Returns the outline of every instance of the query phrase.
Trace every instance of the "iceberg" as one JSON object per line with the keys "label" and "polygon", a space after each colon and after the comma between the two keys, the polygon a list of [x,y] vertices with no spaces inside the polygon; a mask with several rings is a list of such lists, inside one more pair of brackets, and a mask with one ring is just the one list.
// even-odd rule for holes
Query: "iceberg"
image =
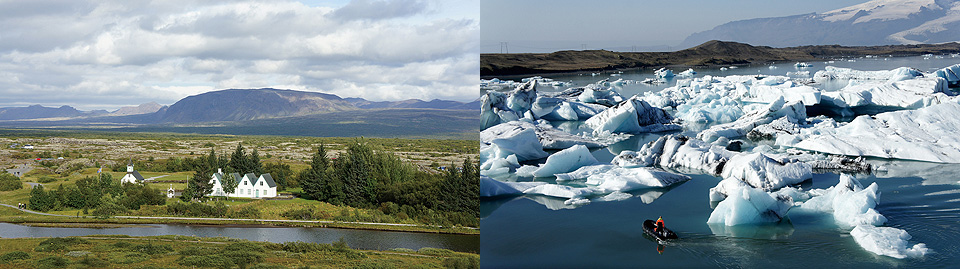
{"label": "iceberg", "polygon": [[496,180],[486,176],[481,176],[480,189],[480,197],[491,197],[511,195],[521,195],[524,191],[536,186],[548,184],[544,182],[504,182]]}
{"label": "iceberg", "polygon": [[877,227],[866,225],[861,225],[854,228],[850,233],[856,242],[864,249],[878,255],[882,255],[900,259],[909,257],[913,258],[923,256],[930,252],[924,243],[920,243],[910,246],[908,241],[912,237],[905,231],[900,229],[888,227]]}
{"label": "iceberg", "polygon": [[514,154],[518,162],[540,159],[550,155],[544,151],[536,132],[536,129],[533,123],[521,121],[512,121],[514,122],[503,123],[486,129],[480,132],[481,144],[482,142],[480,153],[482,161],[499,158],[506,158]]}
{"label": "iceberg", "polygon": [[550,155],[544,164],[540,165],[538,169],[533,171],[532,174],[535,177],[549,177],[558,174],[570,172],[585,166],[597,164],[598,162],[592,155],[587,147],[582,145],[576,145],[571,147]]}
{"label": "iceberg", "polygon": [[667,168],[675,168],[682,167],[698,169],[714,175],[720,174],[725,162],[736,154],[721,147],[679,135],[668,135],[659,138],[642,146],[638,152],[623,151],[612,162],[624,167],[637,166],[650,166],[655,164]]}
{"label": "iceberg", "polygon": [[794,185],[813,178],[812,169],[809,164],[798,162],[783,163],[777,160],[771,158],[761,153],[753,153],[749,154],[741,154],[735,155],[729,159],[723,167],[721,175],[724,179],[734,179],[742,181],[755,188],[765,191],[773,191],[789,185]]}
{"label": "iceberg", "polygon": [[750,187],[741,187],[731,191],[727,198],[720,202],[712,212],[707,222],[709,224],[722,224],[728,226],[733,226],[745,224],[774,223],[778,222],[783,218],[791,207],[793,202],[791,197],[777,194],[768,193],[758,189]]}
{"label": "iceberg", "polygon": [[822,92],[821,97],[823,104],[838,107],[884,106],[914,109],[955,100],[954,94],[948,91],[946,80],[936,77],[930,78],[920,78],[888,82],[866,82],[850,81],[848,85],[836,92]]}
{"label": "iceberg", "polygon": [[818,71],[813,75],[816,80],[831,80],[835,79],[854,80],[884,80],[892,82],[911,79],[924,76],[922,72],[914,68],[902,67],[893,70],[871,71],[864,71],[847,68],[840,68],[832,66],[826,66],[824,70]]}
{"label": "iceberg", "polygon": [[516,171],[516,169],[520,167],[520,165],[517,159],[516,155],[511,154],[505,158],[492,158],[487,160],[481,164],[480,171],[481,175],[494,177],[507,175]]}
{"label": "iceberg", "polygon": [[640,189],[651,188],[659,188],[666,187],[689,180],[690,177],[680,174],[667,172],[660,169],[641,167],[631,168],[627,168],[611,165],[594,165],[582,167],[572,172],[557,175],[559,181],[564,181],[578,179],[586,179],[585,184],[589,186],[594,187],[601,192],[626,192]]}
{"label": "iceberg", "polygon": [[948,85],[952,87],[957,86],[960,82],[960,64],[956,64],[951,66],[940,69],[934,72],[934,76],[939,77],[945,79],[948,83]]}
{"label": "iceberg", "polygon": [[530,109],[537,97],[537,80],[529,80],[519,86],[509,94],[506,100],[507,107],[519,114],[523,114]]}
{"label": "iceberg", "polygon": [[799,135],[788,135],[777,139],[778,145],[831,154],[853,156],[868,156],[884,158],[946,163],[960,163],[960,136],[957,135],[960,130],[960,103],[953,101],[942,104],[935,105],[915,110],[888,112],[870,116],[859,116],[848,124],[834,128],[830,126],[803,129]]}
{"label": "iceberg", "polygon": [[583,92],[578,96],[578,101],[585,103],[592,103],[599,104],[607,106],[613,106],[623,101],[623,97],[618,94],[615,90],[611,89],[602,89],[599,85],[591,84],[584,88]]}
{"label": "iceberg", "polygon": [[660,68],[654,72],[655,77],[660,78],[670,78],[675,76],[672,70],[664,68]]}
{"label": "iceberg", "polygon": [[812,64],[811,64],[804,62],[797,62],[795,65],[796,68],[803,68],[812,67]]}
{"label": "iceberg", "polygon": [[722,137],[728,138],[738,138],[746,135],[757,126],[769,123],[781,117],[786,117],[789,122],[800,123],[805,122],[806,116],[806,108],[802,102],[796,102],[786,103],[783,97],[780,97],[765,108],[748,113],[734,122],[712,126],[708,129],[698,134],[698,138],[707,142],[712,142]]}
{"label": "iceberg", "polygon": [[836,223],[843,227],[854,227],[860,225],[871,225],[876,226],[884,224],[887,219],[875,210],[880,192],[876,183],[872,183],[867,188],[863,188],[860,182],[851,176],[843,173],[840,178],[840,182],[836,185],[824,190],[820,189],[808,191],[812,198],[802,203],[799,208],[805,211],[810,211],[832,213]]}
{"label": "iceberg", "polygon": [[620,133],[628,133],[657,132],[680,129],[680,125],[670,124],[672,120],[671,116],[662,109],[652,106],[648,103],[634,96],[586,120],[585,124],[596,131],[606,131]]}
{"label": "iceberg", "polygon": [[515,112],[507,108],[506,101],[507,97],[505,94],[493,91],[487,91],[481,98],[481,115],[480,117],[481,131],[495,125],[506,122],[515,121],[521,117]]}
{"label": "iceberg", "polygon": [[696,75],[698,73],[692,69],[688,69],[676,75],[679,77],[692,77]]}

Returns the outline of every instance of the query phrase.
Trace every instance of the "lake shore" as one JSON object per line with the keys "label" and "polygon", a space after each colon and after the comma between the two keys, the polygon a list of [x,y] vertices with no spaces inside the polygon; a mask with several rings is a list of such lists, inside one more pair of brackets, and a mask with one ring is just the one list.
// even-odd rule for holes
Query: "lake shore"
{"label": "lake shore", "polygon": [[861,57],[869,55],[910,56],[929,54],[939,54],[960,53],[960,43],[926,44],[916,45],[860,46],[841,46],[837,45],[792,47],[788,48],[776,48],[764,46],[754,46],[742,43],[717,41],[710,41],[695,47],[673,52],[617,52],[602,50],[572,51],[561,51],[549,53],[481,54],[481,78],[491,78],[497,76],[505,76],[604,71],[633,68],[713,66],[722,66],[791,61],[809,61],[841,57]]}

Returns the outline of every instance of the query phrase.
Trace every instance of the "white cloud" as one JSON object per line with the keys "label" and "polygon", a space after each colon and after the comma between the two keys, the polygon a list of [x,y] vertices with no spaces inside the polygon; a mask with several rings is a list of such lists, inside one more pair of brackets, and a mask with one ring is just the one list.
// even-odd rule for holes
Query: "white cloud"
{"label": "white cloud", "polygon": [[345,97],[361,97],[377,101],[415,99],[476,100],[476,82],[479,72],[478,51],[479,15],[456,10],[460,5],[418,0],[356,0],[341,6],[310,6],[297,2],[255,1],[159,1],[66,1],[54,7],[37,6],[31,1],[0,2],[0,88],[0,107],[34,104],[75,106],[80,109],[111,109],[153,101],[168,104],[187,96],[218,89],[271,87],[333,93]]}

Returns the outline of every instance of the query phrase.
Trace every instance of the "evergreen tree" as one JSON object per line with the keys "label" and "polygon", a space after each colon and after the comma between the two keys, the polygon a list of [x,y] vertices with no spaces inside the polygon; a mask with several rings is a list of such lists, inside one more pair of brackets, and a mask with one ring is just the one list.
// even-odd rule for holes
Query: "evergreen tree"
{"label": "evergreen tree", "polygon": [[260,175],[264,173],[263,168],[263,166],[259,157],[258,149],[254,149],[254,150],[251,154],[247,159],[248,165],[249,168],[250,166],[250,171],[247,173],[253,173],[256,175]]}
{"label": "evergreen tree", "polygon": [[249,161],[242,145],[243,144],[238,144],[237,148],[231,156],[228,165],[232,170],[234,172],[242,174],[250,173],[250,168]]}
{"label": "evergreen tree", "polygon": [[263,168],[263,173],[269,173],[275,181],[277,185],[278,190],[283,190],[287,188],[290,182],[288,182],[291,177],[293,173],[290,165],[279,162],[273,162],[269,163],[266,163]]}
{"label": "evergreen tree", "polygon": [[345,154],[338,157],[334,163],[334,167],[340,180],[343,185],[343,203],[351,206],[358,207],[370,204],[376,200],[375,186],[376,182],[375,178],[370,176],[371,165],[370,164],[373,158],[373,152],[371,148],[359,138],[355,143],[350,144]]}
{"label": "evergreen tree", "polygon": [[[215,171],[206,165],[196,167],[193,177],[187,181],[187,187],[183,192],[181,196],[181,200],[188,202],[192,200],[205,198],[212,190],[212,184],[210,184],[210,176]],[[212,159],[216,159],[214,155]]]}
{"label": "evergreen tree", "polygon": [[48,211],[54,208],[55,204],[55,198],[48,193],[44,190],[43,185],[38,184],[30,191],[29,208],[32,210],[44,212]]}
{"label": "evergreen tree", "polygon": [[301,172],[300,177],[300,184],[303,188],[303,192],[314,199],[327,202],[333,204],[342,204],[342,184],[337,184],[337,180],[329,174],[330,164],[325,147],[322,143],[317,149],[317,152],[313,155],[310,168]]}

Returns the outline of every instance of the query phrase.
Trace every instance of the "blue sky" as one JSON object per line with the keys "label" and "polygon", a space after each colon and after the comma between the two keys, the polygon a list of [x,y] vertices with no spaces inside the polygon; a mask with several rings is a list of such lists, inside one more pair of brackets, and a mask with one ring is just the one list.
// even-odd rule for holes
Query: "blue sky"
{"label": "blue sky", "polygon": [[585,1],[563,0],[483,0],[481,4],[480,49],[482,53],[499,53],[501,49],[500,42],[506,42],[510,52],[549,52],[568,49],[602,49],[631,50],[635,45],[639,49],[655,47],[672,49],[690,34],[711,29],[716,26],[731,21],[756,18],[776,17],[828,11],[865,2],[867,0],[737,0],[727,1],[703,0],[647,1],[615,0]]}
{"label": "blue sky", "polygon": [[479,15],[479,0],[353,0],[349,1],[185,0],[146,1],[109,0],[0,1],[0,107],[26,106],[36,104],[48,106],[70,105],[82,110],[104,109],[111,110],[154,101],[167,106],[187,96],[220,89],[269,87],[330,93],[345,97],[360,97],[376,101],[390,101],[410,99],[471,101],[477,99]]}

